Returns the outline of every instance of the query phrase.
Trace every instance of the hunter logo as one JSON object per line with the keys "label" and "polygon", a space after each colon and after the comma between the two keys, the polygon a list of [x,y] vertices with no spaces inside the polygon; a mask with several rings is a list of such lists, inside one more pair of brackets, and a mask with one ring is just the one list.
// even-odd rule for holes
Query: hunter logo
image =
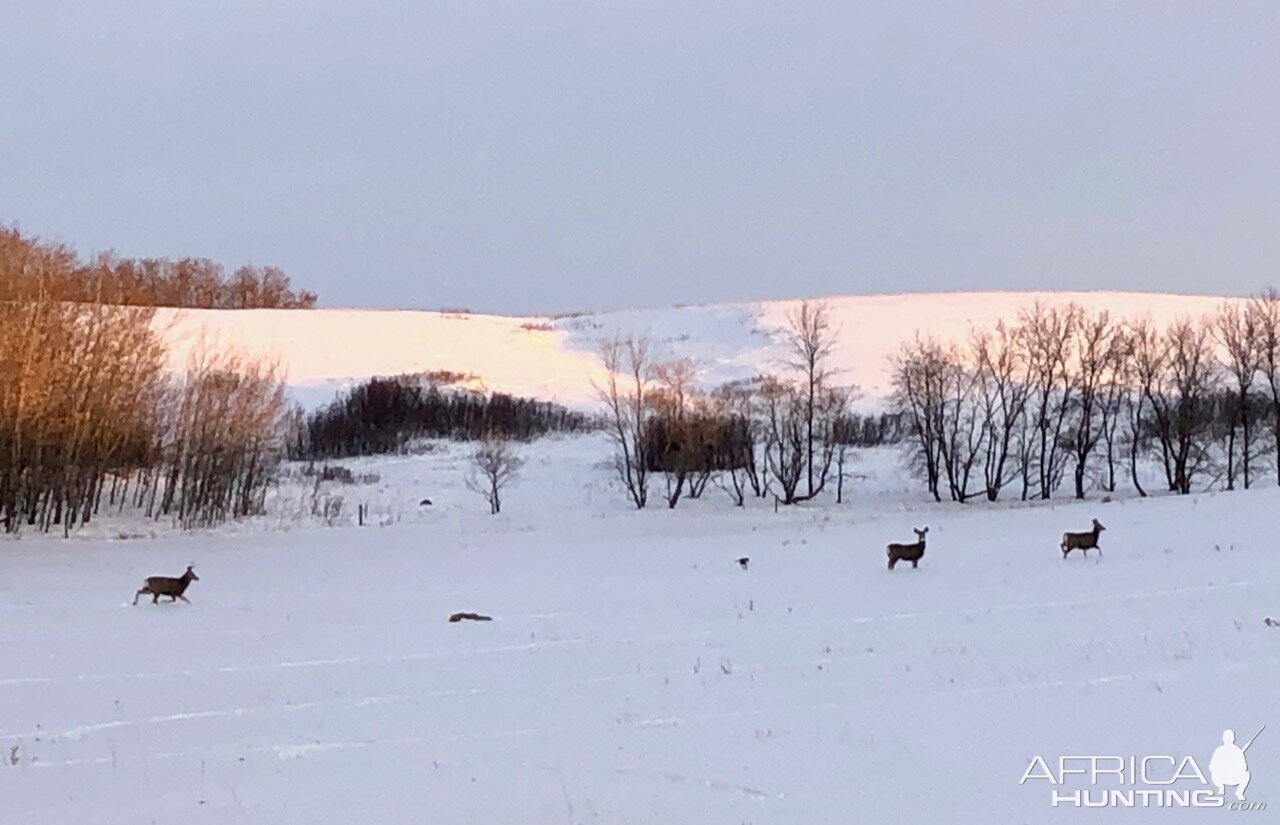
{"label": "hunter logo", "polygon": [[[1236,744],[1234,730],[1223,731],[1221,743],[1212,753],[1207,775],[1193,756],[1153,755],[1069,755],[1050,760],[1038,755],[1031,759],[1019,782],[1022,786],[1037,779],[1050,785],[1050,804],[1054,807],[1162,807],[1225,808],[1232,811],[1263,811],[1267,803],[1246,801],[1245,792],[1251,780],[1246,753],[1264,729],[1264,725],[1242,747]],[[1228,800],[1226,787],[1234,787],[1234,800]]]}
{"label": "hunter logo", "polygon": [[1210,762],[1210,775],[1220,797],[1225,795],[1224,786],[1234,785],[1236,799],[1241,801],[1245,800],[1244,792],[1250,780],[1245,753],[1262,731],[1261,729],[1243,748],[1235,745],[1235,732],[1229,729],[1223,731],[1222,745],[1215,749]]}

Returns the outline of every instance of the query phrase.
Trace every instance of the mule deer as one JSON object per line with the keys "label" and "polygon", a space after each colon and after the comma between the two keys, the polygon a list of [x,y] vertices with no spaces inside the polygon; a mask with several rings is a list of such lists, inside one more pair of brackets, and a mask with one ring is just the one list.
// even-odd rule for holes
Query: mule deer
{"label": "mule deer", "polygon": [[1092,530],[1087,532],[1067,532],[1063,534],[1060,547],[1065,561],[1070,551],[1074,549],[1080,549],[1086,558],[1088,549],[1097,549],[1101,555],[1101,549],[1098,544],[1100,532],[1106,529],[1096,518],[1092,520]]}
{"label": "mule deer", "polygon": [[918,566],[918,562],[924,555],[926,543],[926,535],[929,529],[926,525],[924,529],[913,529],[919,541],[912,544],[904,544],[892,543],[887,545],[888,563],[888,568],[891,572],[898,561],[910,561],[914,570]]}
{"label": "mule deer", "polygon": [[189,604],[189,600],[184,596],[184,592],[192,581],[198,581],[199,577],[194,573],[193,565],[189,565],[183,575],[179,578],[163,577],[148,577],[145,581],[143,587],[137,591],[133,604],[136,605],[141,595],[148,594],[153,595],[153,604],[157,603],[160,596],[169,596],[171,603],[179,599]]}

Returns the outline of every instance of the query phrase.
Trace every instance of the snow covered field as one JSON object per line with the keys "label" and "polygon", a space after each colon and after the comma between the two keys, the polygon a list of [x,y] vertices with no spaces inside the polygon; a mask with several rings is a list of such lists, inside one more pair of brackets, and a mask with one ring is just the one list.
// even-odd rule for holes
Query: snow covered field
{"label": "snow covered field", "polygon": [[[849,504],[734,511],[718,489],[675,510],[632,512],[609,484],[605,444],[594,437],[540,441],[498,518],[460,484],[464,447],[450,444],[428,455],[351,464],[381,474],[379,483],[345,489],[346,504],[368,501],[380,526],[288,529],[288,521],[217,533],[131,541],[25,538],[0,544],[6,562],[0,582],[0,822],[57,825],[164,823],[950,823],[1215,821],[1229,812],[1052,808],[1045,781],[1018,784],[1033,755],[1190,754],[1205,766],[1225,727],[1246,736],[1272,723],[1251,749],[1249,800],[1270,803],[1245,821],[1270,821],[1280,803],[1280,727],[1273,710],[1280,677],[1280,631],[1262,622],[1280,613],[1276,490],[1083,504],[938,506],[925,501],[886,452],[863,453]],[[198,563],[189,605],[127,605],[144,575],[177,575],[191,559]],[[926,523],[932,528],[922,567],[886,572],[884,546]],[[1103,556],[1060,558],[1059,537],[1096,517],[1106,525]],[[492,623],[446,622],[453,611],[490,613]]]}

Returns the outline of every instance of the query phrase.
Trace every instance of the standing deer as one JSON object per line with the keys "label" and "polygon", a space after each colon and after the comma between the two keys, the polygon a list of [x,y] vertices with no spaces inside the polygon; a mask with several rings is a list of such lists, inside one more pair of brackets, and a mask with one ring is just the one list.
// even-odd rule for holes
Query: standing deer
{"label": "standing deer", "polygon": [[887,545],[888,561],[888,568],[891,572],[898,561],[910,561],[914,570],[918,566],[918,562],[924,555],[926,543],[926,535],[929,529],[926,525],[924,529],[913,529],[918,539],[917,543],[909,544],[892,543]]}
{"label": "standing deer", "polygon": [[189,564],[184,574],[180,578],[162,577],[148,577],[145,581],[143,587],[136,592],[133,605],[137,605],[140,595],[147,594],[153,595],[153,604],[157,603],[160,596],[169,596],[171,603],[179,599],[189,604],[189,600],[184,596],[184,592],[192,581],[198,581],[199,577],[194,573],[193,566]]}
{"label": "standing deer", "polygon": [[1095,517],[1092,521],[1092,530],[1087,532],[1067,532],[1063,534],[1060,546],[1065,560],[1072,549],[1080,549],[1086,558],[1088,549],[1097,549],[1101,555],[1101,549],[1098,544],[1100,532],[1106,529]]}

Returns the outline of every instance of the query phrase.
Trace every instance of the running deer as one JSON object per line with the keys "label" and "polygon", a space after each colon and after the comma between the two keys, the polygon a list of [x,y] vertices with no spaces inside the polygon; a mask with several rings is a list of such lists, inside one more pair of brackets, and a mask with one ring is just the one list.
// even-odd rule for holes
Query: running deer
{"label": "running deer", "polygon": [[1060,547],[1065,561],[1070,551],[1074,549],[1080,549],[1086,558],[1088,549],[1097,549],[1101,555],[1101,549],[1098,543],[1100,533],[1106,529],[1096,518],[1092,520],[1092,530],[1087,532],[1067,532],[1063,534]]}
{"label": "running deer", "polygon": [[179,578],[163,577],[148,577],[145,581],[143,587],[137,591],[133,604],[136,605],[141,595],[148,594],[153,595],[153,604],[157,603],[160,596],[169,596],[171,603],[179,599],[189,604],[189,600],[183,594],[192,581],[198,581],[199,577],[194,573],[193,565],[189,565],[183,575]]}
{"label": "running deer", "polygon": [[912,544],[902,544],[892,543],[887,545],[888,561],[888,568],[891,572],[898,561],[910,561],[913,568],[917,568],[918,562],[924,555],[926,543],[926,535],[929,529],[926,525],[924,529],[913,529],[919,541]]}

